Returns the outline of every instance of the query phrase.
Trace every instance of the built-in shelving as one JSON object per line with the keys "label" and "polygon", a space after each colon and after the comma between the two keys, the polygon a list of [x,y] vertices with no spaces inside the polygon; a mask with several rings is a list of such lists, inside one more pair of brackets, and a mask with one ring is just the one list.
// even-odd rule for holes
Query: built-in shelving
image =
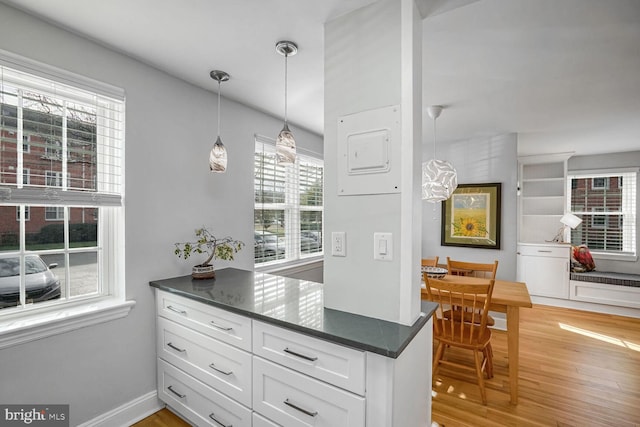
{"label": "built-in shelving", "polygon": [[566,182],[567,160],[572,153],[560,153],[562,154],[539,156],[527,156],[519,157],[520,168],[519,191],[519,217],[518,240],[525,243],[541,243],[552,239],[557,233],[561,226],[560,219],[565,212],[566,198]]}

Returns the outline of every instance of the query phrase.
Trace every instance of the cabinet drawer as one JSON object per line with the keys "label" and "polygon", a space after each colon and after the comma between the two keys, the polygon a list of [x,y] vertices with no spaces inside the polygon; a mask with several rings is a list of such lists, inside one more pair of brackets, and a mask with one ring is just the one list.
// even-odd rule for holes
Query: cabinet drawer
{"label": "cabinet drawer", "polygon": [[207,425],[219,427],[223,426],[246,427],[251,427],[252,423],[251,416],[251,411],[238,403],[193,378],[165,361],[158,359],[158,394],[159,398],[185,416],[196,425],[200,426]]}
{"label": "cabinet drawer", "polygon": [[522,245],[517,248],[520,255],[525,256],[557,257],[568,259],[570,255],[570,246],[558,246],[530,245]]}
{"label": "cabinet drawer", "polygon": [[160,316],[167,318],[212,337],[247,351],[251,351],[251,322],[250,318],[232,313],[215,307],[169,293],[158,291],[157,296],[157,311]]}
{"label": "cabinet drawer", "polygon": [[158,356],[212,387],[247,406],[251,407],[251,354],[239,349],[199,333],[164,318],[159,317],[157,326],[158,336]]}
{"label": "cabinet drawer", "polygon": [[281,425],[287,426],[342,427],[363,427],[365,423],[365,398],[332,386],[258,357],[254,356],[253,361],[253,374],[254,378],[253,395],[253,410],[263,415]]}
{"label": "cabinet drawer", "polygon": [[365,353],[360,351],[332,343],[257,321],[253,322],[253,353],[298,371],[361,395],[364,395],[365,387]]}
{"label": "cabinet drawer", "polygon": [[253,415],[253,427],[280,427],[278,424],[274,423],[266,418],[254,412]]}

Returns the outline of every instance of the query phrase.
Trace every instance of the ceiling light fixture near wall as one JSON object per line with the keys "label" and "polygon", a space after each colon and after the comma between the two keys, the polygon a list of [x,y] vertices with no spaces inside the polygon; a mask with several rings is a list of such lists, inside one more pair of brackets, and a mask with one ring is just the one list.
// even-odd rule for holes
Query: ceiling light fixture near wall
{"label": "ceiling light fixture near wall", "polygon": [[284,125],[276,140],[276,153],[278,163],[295,163],[296,157],[296,143],[293,135],[288,126],[287,115],[287,63],[288,57],[296,54],[298,49],[297,45],[290,41],[280,41],[276,43],[276,51],[285,57],[285,89],[284,93],[285,97],[284,112]]}
{"label": "ceiling light fixture near wall", "polygon": [[220,115],[221,106],[220,102],[221,98],[221,82],[225,82],[229,80],[230,77],[228,73],[218,70],[212,70],[210,73],[210,77],[218,82],[218,103],[217,120],[218,132],[217,137],[209,156],[209,164],[211,172],[224,173],[227,167],[227,151],[221,140],[220,133]]}
{"label": "ceiling light fixture near wall", "polygon": [[428,107],[427,111],[429,115],[433,120],[434,138],[434,151],[432,159],[422,164],[422,199],[432,202],[437,202],[447,200],[453,193],[457,187],[457,173],[453,166],[448,162],[444,160],[436,160],[436,120],[441,114],[443,107],[438,105]]}

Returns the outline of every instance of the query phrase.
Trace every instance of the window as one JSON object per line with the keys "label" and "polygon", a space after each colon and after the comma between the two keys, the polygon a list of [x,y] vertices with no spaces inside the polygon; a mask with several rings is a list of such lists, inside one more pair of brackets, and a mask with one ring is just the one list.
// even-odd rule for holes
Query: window
{"label": "window", "polygon": [[586,244],[592,252],[602,254],[636,256],[636,229],[637,171],[624,171],[602,171],[573,173],[568,175],[568,211],[580,217],[583,221],[578,227],[571,232],[571,242],[575,245]]}
{"label": "window", "polygon": [[256,144],[254,170],[254,238],[255,264],[288,262],[322,254],[323,246],[323,161],[317,158],[298,153],[296,165],[283,165],[276,162],[274,141],[267,138],[256,135]]}
{"label": "window", "polygon": [[[122,169],[124,149],[124,93],[120,89],[0,51],[0,190],[0,322],[22,316],[29,316],[29,329],[46,322],[48,326],[45,331],[13,332],[3,323],[0,329],[0,348],[11,340],[5,335],[20,334],[20,343],[25,341],[24,335],[45,336],[55,329],[54,325],[73,318],[72,309],[90,325],[87,315],[98,306],[94,323],[102,321],[117,311],[125,305],[121,282],[124,272],[122,195],[123,191]],[[61,310],[65,310],[65,316],[54,316]]]}

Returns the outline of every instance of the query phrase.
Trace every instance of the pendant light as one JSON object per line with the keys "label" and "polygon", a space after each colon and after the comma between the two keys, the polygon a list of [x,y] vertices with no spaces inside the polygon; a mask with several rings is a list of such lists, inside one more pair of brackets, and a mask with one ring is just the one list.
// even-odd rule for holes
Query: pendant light
{"label": "pendant light", "polygon": [[443,107],[438,105],[428,107],[427,112],[434,122],[433,126],[434,132],[434,153],[432,159],[422,164],[422,199],[432,202],[437,202],[447,200],[453,193],[457,187],[457,173],[453,166],[448,162],[444,160],[436,160],[436,120],[441,114]]}
{"label": "pendant light", "polygon": [[221,86],[221,82],[225,82],[229,80],[229,74],[223,71],[217,70],[210,71],[210,77],[218,82],[218,103],[217,118],[218,132],[217,137],[209,156],[209,161],[210,171],[218,173],[225,173],[227,166],[227,152],[222,142],[220,135],[220,112]]}
{"label": "pendant light", "polygon": [[287,117],[287,63],[288,57],[296,54],[298,49],[296,44],[290,41],[280,41],[276,43],[276,51],[285,57],[285,89],[284,93],[285,97],[284,112],[284,125],[277,138],[276,143],[276,154],[278,163],[295,163],[296,157],[296,145],[294,137],[288,126]]}

